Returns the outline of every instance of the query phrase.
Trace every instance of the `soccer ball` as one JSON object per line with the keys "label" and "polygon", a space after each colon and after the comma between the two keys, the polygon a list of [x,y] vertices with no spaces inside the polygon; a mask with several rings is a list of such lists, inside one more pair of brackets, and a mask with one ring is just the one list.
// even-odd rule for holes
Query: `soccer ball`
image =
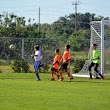
{"label": "soccer ball", "polygon": [[14,48],[15,50],[15,45],[13,44],[12,43],[9,47],[9,49],[13,50]]}

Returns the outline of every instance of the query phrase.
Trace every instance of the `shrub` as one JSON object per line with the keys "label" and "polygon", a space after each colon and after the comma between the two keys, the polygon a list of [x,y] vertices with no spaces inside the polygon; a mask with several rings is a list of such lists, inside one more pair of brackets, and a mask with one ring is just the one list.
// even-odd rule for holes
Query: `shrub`
{"label": "shrub", "polygon": [[28,73],[29,71],[29,66],[26,60],[22,59],[18,60],[14,60],[14,61],[11,66],[15,73],[17,72],[18,73],[25,72],[23,73]]}
{"label": "shrub", "polygon": [[81,70],[85,63],[85,59],[76,59],[75,61],[74,59],[73,67],[74,65],[73,72],[76,73],[77,73]]}
{"label": "shrub", "polygon": [[2,73],[2,70],[0,68],[0,73]]}
{"label": "shrub", "polygon": [[11,61],[9,60],[1,60],[0,58],[0,65],[4,65],[4,66],[12,64],[11,63]]}
{"label": "shrub", "polygon": [[41,74],[42,73],[45,73],[49,71],[50,68],[48,64],[43,64],[43,65],[40,69]]}

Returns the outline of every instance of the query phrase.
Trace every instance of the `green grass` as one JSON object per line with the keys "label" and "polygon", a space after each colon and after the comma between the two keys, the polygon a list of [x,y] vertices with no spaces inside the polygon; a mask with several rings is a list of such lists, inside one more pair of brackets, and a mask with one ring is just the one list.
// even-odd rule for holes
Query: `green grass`
{"label": "green grass", "polygon": [[42,79],[41,81],[36,81],[35,74],[30,74],[24,73],[26,74],[18,73],[20,74],[10,73],[1,73],[0,76],[0,110],[109,110],[110,108],[110,78],[106,78],[105,80],[98,80],[92,79],[94,80],[89,80],[85,78],[73,78],[75,79],[71,82],[67,82],[68,79],[65,75],[65,80],[61,82],[57,81],[50,81],[50,74],[40,74],[40,75]]}

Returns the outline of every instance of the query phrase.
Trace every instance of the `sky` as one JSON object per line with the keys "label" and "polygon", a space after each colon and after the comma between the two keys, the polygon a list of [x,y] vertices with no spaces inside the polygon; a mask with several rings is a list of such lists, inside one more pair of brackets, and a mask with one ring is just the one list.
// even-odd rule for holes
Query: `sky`
{"label": "sky", "polygon": [[[53,23],[53,22],[58,20],[59,18],[59,17],[71,14],[71,13],[75,13],[75,7],[73,4],[77,1],[75,0],[0,0],[0,14],[2,14],[4,12],[13,13],[18,16],[23,17],[25,17],[27,21],[30,18],[35,20],[34,22],[38,23],[39,13],[39,6],[40,8],[40,22],[43,23]],[[91,13],[95,13],[97,17],[98,16],[101,15],[105,17],[110,17],[110,0],[77,0],[79,1],[79,5],[77,7],[77,12],[80,13],[90,12]]]}

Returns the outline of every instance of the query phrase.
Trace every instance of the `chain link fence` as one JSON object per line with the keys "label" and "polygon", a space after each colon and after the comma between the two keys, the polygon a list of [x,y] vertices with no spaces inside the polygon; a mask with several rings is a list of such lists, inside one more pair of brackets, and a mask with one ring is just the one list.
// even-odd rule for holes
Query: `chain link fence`
{"label": "chain link fence", "polygon": [[0,40],[0,65],[11,65],[11,64],[14,60],[25,59],[29,64],[33,64],[34,60],[31,56],[34,52],[34,45],[39,45],[40,47],[40,49],[43,55],[43,58],[42,63],[51,64],[51,61],[50,61],[55,55],[54,49],[55,50],[57,48],[61,49],[60,50],[60,54],[62,55],[64,50],[65,45],[70,44],[70,39],[55,39],[49,38],[51,39],[47,38],[13,38],[1,37]]}

